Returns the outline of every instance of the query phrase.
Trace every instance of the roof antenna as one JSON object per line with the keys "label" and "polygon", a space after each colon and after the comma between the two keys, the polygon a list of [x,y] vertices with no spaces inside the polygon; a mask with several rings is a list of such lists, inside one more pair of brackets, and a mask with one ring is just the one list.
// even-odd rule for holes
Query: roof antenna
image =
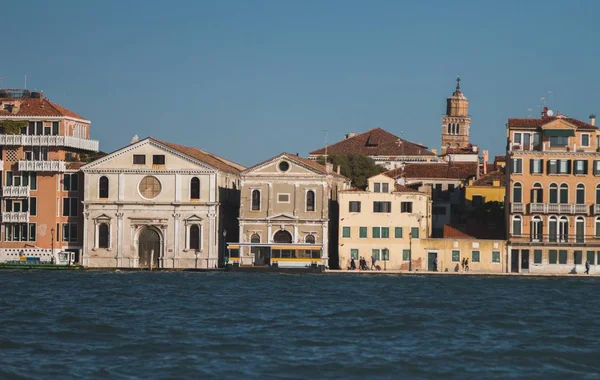
{"label": "roof antenna", "polygon": [[325,141],[325,161],[326,171],[328,174],[329,170],[329,166],[327,165],[328,157],[328,140],[327,142],[328,131],[327,129],[323,129]]}
{"label": "roof antenna", "polygon": [[24,89],[27,89],[27,76],[25,73],[24,78],[25,78],[24,81]]}

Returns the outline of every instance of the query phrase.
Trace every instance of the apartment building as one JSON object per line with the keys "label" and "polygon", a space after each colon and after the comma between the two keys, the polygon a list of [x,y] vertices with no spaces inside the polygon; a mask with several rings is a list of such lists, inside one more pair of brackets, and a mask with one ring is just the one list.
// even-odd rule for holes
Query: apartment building
{"label": "apartment building", "polygon": [[554,116],[551,110],[545,108],[540,119],[522,118],[509,119],[507,125],[507,157],[509,161],[506,188],[506,201],[509,256],[509,269],[513,272],[575,273],[583,271],[586,260],[592,264],[592,272],[600,272],[597,266],[600,262],[600,187],[598,179],[600,172],[600,143],[598,130],[595,124],[595,116],[591,116],[588,123],[561,115]]}
{"label": "apartment building", "polygon": [[43,260],[49,260],[53,253],[62,250],[72,251],[79,254],[82,247],[82,212],[81,208],[83,180],[78,167],[98,150],[98,141],[90,139],[90,121],[45,97],[43,93],[19,89],[0,89],[0,159],[2,198],[0,261],[26,255],[38,256]]}

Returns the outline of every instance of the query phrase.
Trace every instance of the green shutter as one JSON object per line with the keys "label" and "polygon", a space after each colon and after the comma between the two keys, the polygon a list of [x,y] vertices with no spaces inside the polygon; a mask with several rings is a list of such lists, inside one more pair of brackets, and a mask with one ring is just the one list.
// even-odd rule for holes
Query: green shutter
{"label": "green shutter", "polygon": [[500,263],[500,252],[498,251],[492,251],[492,262],[495,263]]}
{"label": "green shutter", "polygon": [[[409,261],[410,259],[410,250],[406,249],[403,250],[403,255],[402,257],[403,261]],[[600,251],[599,254],[600,256]]]}
{"label": "green shutter", "polygon": [[460,262],[460,251],[458,250],[453,250],[452,253],[452,262]]}
{"label": "green shutter", "polygon": [[587,251],[587,261],[591,264],[589,265],[594,265],[595,263],[595,251]]}
{"label": "green shutter", "polygon": [[549,250],[549,264],[556,264],[557,262],[557,250],[551,249],[553,250]]}
{"label": "green shutter", "polygon": [[395,227],[395,238],[402,238],[402,227]]}
{"label": "green shutter", "polygon": [[541,264],[542,262],[542,250],[534,250],[534,263],[537,264]]}
{"label": "green shutter", "polygon": [[345,238],[350,238],[351,236],[351,228],[349,227],[343,227],[342,233],[342,237]]}
{"label": "green shutter", "polygon": [[380,238],[380,228],[378,227],[372,227],[372,238]]}
{"label": "green shutter", "polygon": [[480,262],[480,251],[472,251],[472,261],[473,263],[478,262],[476,263]]}
{"label": "green shutter", "polygon": [[362,238],[367,238],[367,227],[360,227],[359,230],[359,237]]}
{"label": "green shutter", "polygon": [[568,254],[567,250],[559,250],[559,264],[567,264],[567,258]]}
{"label": "green shutter", "polygon": [[381,230],[381,237],[384,238],[389,238],[389,227],[382,227]]}
{"label": "green shutter", "polygon": [[412,238],[419,238],[419,231],[418,227],[413,227],[412,226],[411,231]]}

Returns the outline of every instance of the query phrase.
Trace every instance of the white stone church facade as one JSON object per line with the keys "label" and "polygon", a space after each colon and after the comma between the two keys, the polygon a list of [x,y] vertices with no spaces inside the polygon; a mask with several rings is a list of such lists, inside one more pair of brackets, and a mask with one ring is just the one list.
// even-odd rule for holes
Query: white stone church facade
{"label": "white stone church facade", "polygon": [[83,265],[88,267],[119,268],[213,268],[222,264],[226,240],[236,240],[238,234],[237,217],[239,206],[239,172],[245,168],[238,164],[198,149],[160,141],[152,138],[147,138],[120,149],[82,167],[85,179]]}

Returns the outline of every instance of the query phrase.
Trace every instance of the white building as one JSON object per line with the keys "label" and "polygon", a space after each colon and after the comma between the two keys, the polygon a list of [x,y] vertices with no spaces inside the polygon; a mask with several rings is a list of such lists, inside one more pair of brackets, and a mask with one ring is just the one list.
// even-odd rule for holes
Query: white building
{"label": "white building", "polygon": [[139,268],[205,268],[213,268],[219,265],[223,256],[225,239],[237,238],[237,215],[239,207],[239,173],[245,167],[198,149],[146,138],[118,150],[82,167],[84,175],[84,222],[83,265],[90,267]]}

